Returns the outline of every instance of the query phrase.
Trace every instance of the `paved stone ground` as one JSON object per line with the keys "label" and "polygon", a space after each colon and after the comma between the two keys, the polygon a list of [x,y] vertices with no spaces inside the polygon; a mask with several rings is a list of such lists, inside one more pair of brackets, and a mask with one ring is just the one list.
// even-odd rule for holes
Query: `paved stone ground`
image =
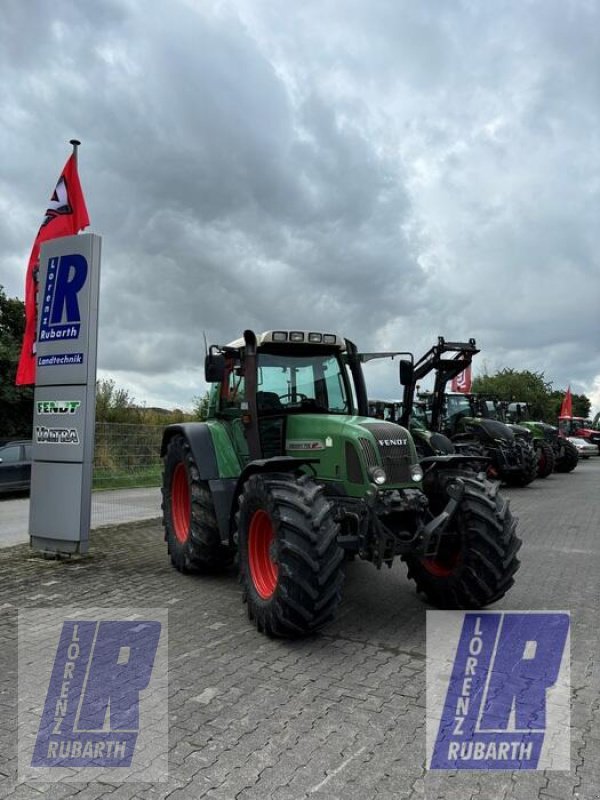
{"label": "paved stone ground", "polygon": [[[0,797],[15,800],[41,797],[120,800],[205,798],[212,800],[299,800],[406,799],[447,800],[555,800],[600,798],[600,683],[598,623],[600,607],[600,458],[581,463],[573,474],[552,476],[521,490],[506,490],[520,519],[522,565],[515,587],[497,607],[504,609],[565,609],[571,611],[572,750],[570,772],[425,772],[425,603],[416,595],[402,565],[377,573],[369,563],[349,563],[343,601],[337,619],[319,635],[297,642],[270,640],[257,634],[247,620],[235,576],[183,577],[169,566],[159,525],[152,521],[93,532],[90,558],[68,563],[32,558],[26,545],[0,550]],[[16,783],[17,743],[17,607],[85,606],[169,608],[169,783],[117,783],[110,773],[103,783],[45,785]]]}

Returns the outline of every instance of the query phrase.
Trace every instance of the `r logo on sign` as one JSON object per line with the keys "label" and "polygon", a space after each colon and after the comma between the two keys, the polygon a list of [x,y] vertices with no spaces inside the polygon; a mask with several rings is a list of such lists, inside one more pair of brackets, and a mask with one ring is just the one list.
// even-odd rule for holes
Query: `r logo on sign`
{"label": "r logo on sign", "polygon": [[49,258],[46,282],[41,307],[40,341],[48,341],[68,339],[77,339],[80,333],[81,317],[78,298],[78,294],[84,287],[88,272],[88,262],[80,253]]}

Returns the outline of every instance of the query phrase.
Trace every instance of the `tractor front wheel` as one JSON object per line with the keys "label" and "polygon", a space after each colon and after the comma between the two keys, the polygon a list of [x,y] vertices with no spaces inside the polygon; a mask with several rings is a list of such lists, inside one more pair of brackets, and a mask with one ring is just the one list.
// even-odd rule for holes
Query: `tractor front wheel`
{"label": "tractor front wheel", "polygon": [[579,455],[577,449],[571,442],[564,438],[559,441],[559,454],[556,458],[555,465],[555,471],[559,473],[566,473],[571,471],[578,465]]}
{"label": "tractor front wheel", "polygon": [[183,573],[204,570],[213,571],[231,562],[231,555],[227,547],[222,546],[211,493],[207,483],[200,480],[198,469],[185,436],[177,435],[169,442],[164,464],[162,495],[163,522],[168,549],[173,565]]}
{"label": "tractor front wheel", "polygon": [[509,486],[524,487],[528,485],[537,477],[538,465],[537,454],[529,442],[516,439],[515,446],[519,455],[519,470],[508,472],[503,477],[504,482]]}
{"label": "tractor front wheel", "polygon": [[545,478],[553,472],[555,467],[555,458],[553,449],[547,442],[541,441],[536,444],[536,452],[538,460],[537,465],[537,477],[541,479]]}
{"label": "tractor front wheel", "polygon": [[514,583],[514,576],[520,565],[517,554],[522,542],[516,535],[516,522],[509,508],[509,502],[499,494],[497,482],[483,481],[466,472],[461,474],[448,472],[439,476],[440,486],[460,476],[465,488],[463,496],[447,531],[443,535],[437,553],[428,557],[413,555],[404,556],[408,569],[408,576],[416,581],[417,591],[423,592],[432,605],[442,609],[479,609],[499,600]]}
{"label": "tractor front wheel", "polygon": [[272,636],[296,637],[312,633],[333,617],[341,597],[343,552],[337,541],[339,531],[332,508],[321,489],[310,477],[281,473],[251,475],[240,497],[237,527],[239,570],[244,600],[247,604],[249,618],[254,621],[258,630]]}

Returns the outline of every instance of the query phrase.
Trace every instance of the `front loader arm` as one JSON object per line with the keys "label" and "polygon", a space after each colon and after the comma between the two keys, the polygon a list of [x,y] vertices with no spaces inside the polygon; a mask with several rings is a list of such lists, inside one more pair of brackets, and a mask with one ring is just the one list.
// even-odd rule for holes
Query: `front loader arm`
{"label": "front loader arm", "polygon": [[[440,336],[437,344],[432,347],[414,364],[411,381],[404,386],[402,425],[407,426],[410,419],[417,383],[431,372],[435,370],[435,377],[433,397],[431,429],[437,431],[440,427],[444,394],[447,383],[466,369],[471,363],[474,356],[479,352],[475,339],[471,338],[468,342],[448,342]],[[452,358],[443,358],[445,353],[453,353]]]}

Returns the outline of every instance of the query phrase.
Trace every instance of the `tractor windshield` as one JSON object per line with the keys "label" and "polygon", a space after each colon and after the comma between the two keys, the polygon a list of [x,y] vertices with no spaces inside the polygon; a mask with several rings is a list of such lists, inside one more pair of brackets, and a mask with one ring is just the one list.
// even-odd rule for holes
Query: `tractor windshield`
{"label": "tractor windshield", "polygon": [[426,405],[423,403],[415,403],[412,410],[411,420],[411,426],[417,429],[427,430],[430,422],[431,414],[427,412]]}
{"label": "tractor windshield", "polygon": [[261,410],[275,412],[280,410],[295,409],[318,412],[347,414],[352,412],[343,366],[336,355],[329,354],[292,355],[258,352],[258,384],[257,401]]}
{"label": "tractor windshield", "polygon": [[472,415],[472,409],[470,399],[464,395],[446,395],[445,405],[446,417],[448,421],[454,421],[460,417]]}

